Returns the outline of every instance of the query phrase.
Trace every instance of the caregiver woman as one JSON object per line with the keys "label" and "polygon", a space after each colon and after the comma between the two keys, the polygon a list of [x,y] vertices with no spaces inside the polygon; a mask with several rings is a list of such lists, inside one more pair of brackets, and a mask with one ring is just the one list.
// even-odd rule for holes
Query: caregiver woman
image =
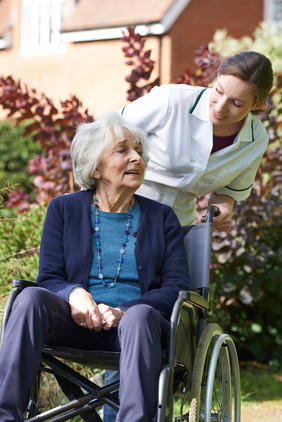
{"label": "caregiver woman", "polygon": [[196,214],[196,197],[211,193],[209,204],[217,204],[221,212],[214,220],[214,225],[217,230],[230,231],[234,201],[244,200],[250,195],[254,179],[263,154],[267,146],[268,136],[264,126],[256,116],[266,108],[267,100],[273,81],[273,73],[271,63],[264,55],[250,50],[235,55],[223,62],[218,71],[218,77],[212,89],[185,85],[165,85],[153,88],[150,93],[123,108],[122,112],[128,120],[142,128],[149,136],[150,149],[148,166],[145,175],[144,183],[138,191],[139,194],[172,206],[182,225],[195,224]]}

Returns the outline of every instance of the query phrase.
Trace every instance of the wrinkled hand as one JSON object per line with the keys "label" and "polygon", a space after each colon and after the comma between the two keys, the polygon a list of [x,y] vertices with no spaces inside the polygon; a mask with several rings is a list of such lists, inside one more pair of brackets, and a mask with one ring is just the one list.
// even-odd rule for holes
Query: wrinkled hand
{"label": "wrinkled hand", "polygon": [[[209,201],[209,205],[215,205],[219,208],[220,212],[219,216],[213,218],[214,229],[222,231],[229,233],[231,228],[232,216],[233,213],[234,199],[226,195],[218,195],[214,193],[210,197]],[[205,216],[201,217],[204,221]]]}
{"label": "wrinkled hand", "polygon": [[71,310],[71,315],[74,321],[78,325],[87,324],[83,326],[91,330],[100,331],[103,327],[102,320],[98,306],[94,300],[89,292],[82,288],[76,288],[70,295],[69,299],[69,303]]}
{"label": "wrinkled hand", "polygon": [[114,308],[109,306],[102,303],[98,305],[98,307],[99,311],[102,318],[103,323],[103,327],[105,330],[109,330],[114,327],[117,327],[121,319],[125,312],[118,308]]}

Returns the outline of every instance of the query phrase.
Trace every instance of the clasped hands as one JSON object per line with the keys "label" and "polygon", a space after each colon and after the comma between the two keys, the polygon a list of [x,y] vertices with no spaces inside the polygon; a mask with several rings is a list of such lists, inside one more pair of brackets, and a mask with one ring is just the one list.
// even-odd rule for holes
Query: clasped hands
{"label": "clasped hands", "polygon": [[107,331],[114,327],[117,327],[124,313],[121,309],[111,307],[102,303],[98,305],[94,300],[90,293],[83,288],[76,288],[70,295],[69,299],[69,303],[71,310],[71,314],[72,318],[76,324],[82,327],[87,328],[91,330],[100,331],[103,329]]}

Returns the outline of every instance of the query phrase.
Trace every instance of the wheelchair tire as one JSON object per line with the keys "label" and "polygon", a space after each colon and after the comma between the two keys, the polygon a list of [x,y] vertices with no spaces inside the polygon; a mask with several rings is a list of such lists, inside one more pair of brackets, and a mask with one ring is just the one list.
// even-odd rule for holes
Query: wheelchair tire
{"label": "wheelchair tire", "polygon": [[[190,404],[189,415],[189,422],[210,422],[214,421],[221,422],[231,422],[232,418],[232,400],[231,377],[231,369],[228,348],[223,343],[215,362],[211,362],[213,348],[217,340],[223,333],[221,328],[218,324],[212,323],[207,325],[202,334],[198,343],[192,372]],[[208,376],[211,363],[215,365],[215,371],[211,379],[208,384]],[[211,396],[210,408],[206,409],[206,399],[207,395]]]}

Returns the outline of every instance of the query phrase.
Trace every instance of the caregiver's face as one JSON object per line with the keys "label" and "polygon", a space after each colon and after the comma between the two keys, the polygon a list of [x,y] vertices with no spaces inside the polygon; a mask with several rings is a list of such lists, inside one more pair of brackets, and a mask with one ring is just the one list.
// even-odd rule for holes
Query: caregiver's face
{"label": "caregiver's face", "polygon": [[209,116],[214,126],[221,126],[234,125],[234,127],[239,126],[238,123],[242,123],[249,112],[253,109],[255,109],[255,101],[251,86],[248,82],[244,81],[239,78],[232,75],[220,75],[214,85],[211,92],[209,110]]}

